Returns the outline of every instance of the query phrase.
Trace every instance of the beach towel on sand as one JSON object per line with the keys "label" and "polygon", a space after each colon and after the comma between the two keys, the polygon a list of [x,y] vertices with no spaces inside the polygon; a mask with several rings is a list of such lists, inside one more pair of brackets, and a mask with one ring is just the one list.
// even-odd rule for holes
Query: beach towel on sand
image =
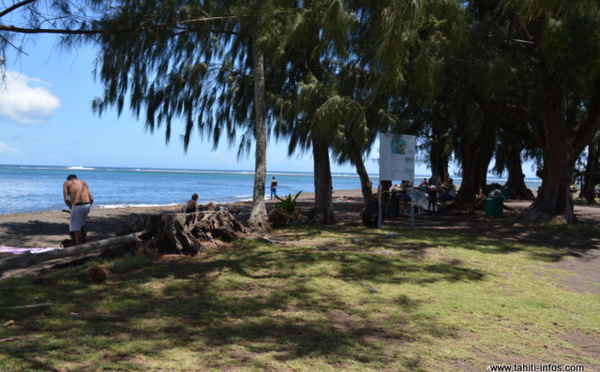
{"label": "beach towel on sand", "polygon": [[27,252],[36,253],[40,253],[54,250],[57,249],[52,247],[40,248],[24,248],[14,247],[4,246],[0,246],[0,253],[4,253],[21,254]]}

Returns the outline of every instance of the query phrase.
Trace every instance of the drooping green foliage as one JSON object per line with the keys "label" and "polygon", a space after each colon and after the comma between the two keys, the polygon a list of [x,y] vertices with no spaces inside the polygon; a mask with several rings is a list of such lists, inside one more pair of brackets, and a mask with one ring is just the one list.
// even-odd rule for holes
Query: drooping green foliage
{"label": "drooping green foliage", "polygon": [[[118,11],[108,15],[102,20],[103,27],[108,29],[146,27],[146,31],[123,34],[104,34],[99,41],[103,47],[98,62],[97,76],[105,85],[104,95],[94,102],[94,109],[100,114],[109,107],[115,106],[120,115],[128,102],[135,116],[144,120],[149,130],[153,131],[164,125],[167,143],[171,137],[173,119],[181,119],[185,124],[185,131],[182,137],[184,146],[187,150],[194,128],[202,135],[211,136],[215,147],[223,133],[231,142],[235,139],[235,129],[242,124],[241,119],[251,117],[252,104],[241,105],[246,111],[232,111],[226,103],[228,99],[237,99],[248,104],[251,98],[239,92],[250,89],[242,74],[247,73],[249,68],[245,61],[227,53],[235,25],[227,8],[218,2],[205,1],[201,3],[181,1],[165,2],[145,1],[122,5]],[[208,14],[218,14],[215,20]]]}
{"label": "drooping green foliage", "polygon": [[278,1],[204,1],[200,2],[186,1],[150,1],[131,4],[125,1],[118,11],[104,15],[102,27],[113,29],[121,26],[142,28],[143,32],[132,32],[127,34],[111,33],[103,34],[100,40],[102,47],[98,75],[105,86],[104,95],[94,102],[94,109],[101,114],[107,107],[115,107],[120,115],[127,102],[136,117],[143,118],[150,132],[165,126],[165,140],[171,140],[173,123],[183,122],[184,129],[181,139],[186,151],[195,130],[202,136],[209,136],[215,148],[223,136],[231,143],[239,140],[238,155],[249,152],[251,145],[255,144],[255,176],[252,213],[248,223],[256,230],[266,230],[268,225],[264,201],[266,169],[267,118],[268,108],[265,99],[265,51],[278,45],[265,43],[267,33],[273,19],[277,19]]}

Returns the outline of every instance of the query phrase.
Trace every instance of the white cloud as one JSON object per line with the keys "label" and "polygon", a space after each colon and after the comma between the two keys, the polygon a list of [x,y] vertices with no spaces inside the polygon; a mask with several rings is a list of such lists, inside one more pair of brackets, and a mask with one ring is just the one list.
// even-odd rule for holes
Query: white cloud
{"label": "white cloud", "polygon": [[222,159],[226,158],[226,156],[223,152],[219,151],[212,151],[210,154],[211,157],[215,159]]}
{"label": "white cloud", "polygon": [[4,82],[0,88],[0,119],[13,122],[24,125],[40,122],[48,118],[53,114],[54,110],[60,106],[60,102],[58,98],[48,91],[49,84],[37,79],[33,79],[21,74],[9,70],[6,74]]}
{"label": "white cloud", "polygon": [[18,135],[16,136],[12,136],[14,137],[10,138],[12,141],[35,141],[39,140],[39,136],[35,135]]}
{"label": "white cloud", "polygon": [[9,146],[3,142],[0,142],[0,154],[8,154],[13,153],[11,154],[18,153],[19,153],[19,150],[15,148],[13,148]]}

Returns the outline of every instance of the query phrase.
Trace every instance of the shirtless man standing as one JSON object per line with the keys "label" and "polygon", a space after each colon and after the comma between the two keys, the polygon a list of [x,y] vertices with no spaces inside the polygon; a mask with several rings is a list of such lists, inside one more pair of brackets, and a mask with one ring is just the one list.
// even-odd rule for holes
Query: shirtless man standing
{"label": "shirtless man standing", "polygon": [[86,182],[77,179],[76,175],[72,174],[67,177],[67,180],[63,185],[63,194],[65,203],[71,211],[70,218],[69,231],[75,236],[75,244],[77,245],[85,243],[84,236],[82,232],[86,222],[86,218],[89,213],[92,204],[94,200],[91,192]]}

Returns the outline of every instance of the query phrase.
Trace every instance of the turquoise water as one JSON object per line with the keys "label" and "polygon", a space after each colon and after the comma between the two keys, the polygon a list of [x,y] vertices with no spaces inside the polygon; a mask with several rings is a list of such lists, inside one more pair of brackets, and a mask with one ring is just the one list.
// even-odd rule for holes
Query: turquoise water
{"label": "turquoise water", "polygon": [[[218,170],[148,169],[96,167],[92,168],[80,167],[13,165],[0,165],[0,214],[40,211],[61,210],[66,208],[63,202],[62,185],[68,174],[75,174],[90,186],[95,198],[94,208],[112,208],[134,206],[174,205],[186,202],[193,193],[199,193],[199,203],[211,201],[221,203],[252,200],[254,176],[253,172]],[[275,176],[278,181],[278,195],[295,194],[300,191],[307,192],[314,192],[314,181],[312,173],[292,172],[275,172],[267,174],[267,188],[271,177]],[[339,173],[333,175],[333,186],[336,190],[361,188],[357,174]],[[537,187],[541,182],[537,179],[527,179],[528,186]],[[504,179],[490,178],[488,182],[505,183]],[[378,185],[378,176],[372,175],[373,184]],[[455,177],[455,183],[460,184],[460,177]],[[417,175],[417,180],[429,175]],[[269,190],[265,190],[265,195],[270,195]]]}

